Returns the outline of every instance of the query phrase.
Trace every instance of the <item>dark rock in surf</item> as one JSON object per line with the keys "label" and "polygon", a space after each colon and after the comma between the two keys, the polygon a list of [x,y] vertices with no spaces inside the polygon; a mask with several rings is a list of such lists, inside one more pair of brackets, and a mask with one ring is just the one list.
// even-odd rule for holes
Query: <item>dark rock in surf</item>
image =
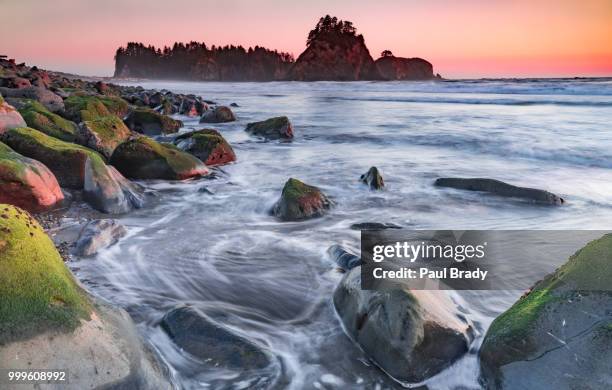
{"label": "dark rock in surf", "polygon": [[356,223],[351,225],[350,228],[353,230],[374,230],[395,229],[401,229],[402,226],[391,223],[366,222],[361,223]]}
{"label": "dark rock in surf", "polygon": [[319,188],[308,185],[296,179],[290,178],[286,183],[284,187],[280,198],[274,206],[272,210],[272,214],[283,221],[294,221],[317,217],[324,215],[333,204],[323,192]]}
{"label": "dark rock in surf", "polygon": [[245,130],[253,135],[269,139],[289,139],[293,138],[293,128],[291,123],[286,116],[270,118],[264,121],[249,123]]}
{"label": "dark rock in surf", "polygon": [[156,135],[176,133],[184,124],[180,121],[172,118],[166,115],[161,114],[150,109],[137,108],[131,111],[126,117],[124,123],[132,130],[147,135]]}
{"label": "dark rock in surf", "polygon": [[543,190],[531,188],[515,186],[495,179],[479,178],[438,178],[434,185],[440,187],[447,187],[472,191],[477,191],[486,192],[501,196],[519,198],[530,200],[540,203],[555,205],[560,205],[566,202],[564,199],[550,192]]}
{"label": "dark rock in surf", "polygon": [[345,250],[346,249],[339,245],[333,245],[328,248],[327,252],[329,256],[338,266],[344,270],[349,270],[356,267],[361,265],[362,261],[360,257],[349,252]]}
{"label": "dark rock in surf", "polygon": [[174,139],[174,144],[180,149],[193,155],[204,162],[208,166],[214,166],[227,164],[236,161],[236,156],[231,146],[218,131],[211,129],[200,130],[180,135]]}
{"label": "dark rock in surf", "polygon": [[244,370],[262,369],[270,365],[271,361],[267,354],[258,347],[244,338],[218,325],[191,307],[187,306],[180,306],[173,309],[164,316],[160,324],[162,328],[175,343],[189,354],[215,367]]}
{"label": "dark rock in surf", "polygon": [[373,166],[369,169],[367,173],[361,175],[360,180],[364,183],[368,185],[372,190],[378,190],[383,189],[384,185],[384,181],[382,176],[379,171],[378,168]]}
{"label": "dark rock in surf", "polygon": [[230,107],[241,107],[236,103],[234,102],[230,104]]}
{"label": "dark rock in surf", "polygon": [[480,352],[480,360],[483,386],[488,389],[513,389],[526,388],[539,390],[550,389],[602,389],[611,387],[610,364],[612,360],[612,294],[610,290],[612,283],[612,234],[608,234],[591,242],[571,256],[568,261],[553,273],[539,282],[510,308],[495,319],[486,333]]}
{"label": "dark rock in surf", "polygon": [[218,123],[231,122],[237,120],[234,114],[230,108],[225,106],[219,106],[211,110],[205,111],[200,120],[200,123]]}
{"label": "dark rock in surf", "polygon": [[455,305],[444,291],[436,290],[415,290],[411,291],[399,289],[387,291],[361,290],[361,267],[355,267],[344,276],[334,292],[333,301],[337,312],[348,334],[378,366],[395,379],[409,383],[418,383],[437,374],[465,354],[472,339],[471,328],[452,314]]}
{"label": "dark rock in surf", "polygon": [[83,228],[76,243],[76,247],[74,253],[77,256],[93,256],[100,250],[108,247],[116,243],[127,234],[125,227],[115,220],[111,219],[104,219],[91,221]]}

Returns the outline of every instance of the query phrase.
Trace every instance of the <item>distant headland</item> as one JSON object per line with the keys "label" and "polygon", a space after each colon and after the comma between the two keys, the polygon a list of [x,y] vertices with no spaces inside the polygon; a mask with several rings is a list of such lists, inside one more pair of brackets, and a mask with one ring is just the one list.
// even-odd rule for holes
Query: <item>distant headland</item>
{"label": "distant headland", "polygon": [[395,57],[390,50],[383,51],[378,59],[374,60],[365,44],[364,36],[357,32],[351,21],[345,21],[327,15],[319,20],[314,29],[309,32],[305,51],[296,59],[290,54],[257,46],[247,48],[232,45],[208,47],[204,42],[175,43],[172,47],[157,48],[137,42],[130,42],[116,51],[114,78],[139,78],[202,81],[323,81],[398,80],[428,80],[440,78],[440,74],[434,74],[433,65],[424,59]]}

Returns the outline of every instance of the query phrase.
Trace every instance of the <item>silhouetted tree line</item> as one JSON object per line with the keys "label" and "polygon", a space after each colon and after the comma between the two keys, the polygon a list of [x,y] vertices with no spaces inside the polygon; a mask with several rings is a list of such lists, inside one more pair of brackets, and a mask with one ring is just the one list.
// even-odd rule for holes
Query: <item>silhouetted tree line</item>
{"label": "silhouetted tree line", "polygon": [[356,35],[356,28],[354,27],[352,22],[340,20],[336,17],[332,17],[329,15],[320,18],[314,29],[309,32],[307,40],[307,44],[308,46],[314,41],[318,39],[330,39],[347,37],[348,36],[353,37],[357,36],[359,38],[363,39],[362,35]]}
{"label": "silhouetted tree line", "polygon": [[192,41],[186,44],[177,42],[171,47],[157,48],[151,45],[146,46],[138,42],[129,42],[126,47],[121,47],[116,51],[115,60],[115,77],[131,77],[198,80],[245,81],[247,80],[262,81],[280,79],[290,65],[295,61],[292,54],[270,50],[259,46],[245,48],[241,46],[227,45],[222,47],[213,45],[209,48],[205,43]]}

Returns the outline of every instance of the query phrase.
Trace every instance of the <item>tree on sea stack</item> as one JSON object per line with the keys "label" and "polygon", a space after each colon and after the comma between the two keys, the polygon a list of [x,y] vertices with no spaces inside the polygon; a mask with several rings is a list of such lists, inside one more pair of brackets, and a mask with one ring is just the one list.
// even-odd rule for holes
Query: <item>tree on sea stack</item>
{"label": "tree on sea stack", "polygon": [[385,50],[381,52],[381,57],[393,57],[393,53],[389,50]]}

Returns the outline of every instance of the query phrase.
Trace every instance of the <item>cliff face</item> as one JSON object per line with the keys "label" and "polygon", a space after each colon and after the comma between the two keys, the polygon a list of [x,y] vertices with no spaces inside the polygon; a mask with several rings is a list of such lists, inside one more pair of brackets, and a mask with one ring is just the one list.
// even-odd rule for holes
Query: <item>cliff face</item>
{"label": "cliff face", "polygon": [[290,80],[303,81],[332,80],[339,81],[374,80],[381,79],[374,62],[364,42],[363,35],[356,36],[328,33],[320,36],[311,42],[305,51],[300,55],[287,74],[286,78]]}
{"label": "cliff face", "polygon": [[377,70],[382,77],[387,80],[428,80],[436,78],[433,71],[433,67],[431,63],[421,58],[406,58],[390,56],[386,56],[376,60],[375,63]]}

